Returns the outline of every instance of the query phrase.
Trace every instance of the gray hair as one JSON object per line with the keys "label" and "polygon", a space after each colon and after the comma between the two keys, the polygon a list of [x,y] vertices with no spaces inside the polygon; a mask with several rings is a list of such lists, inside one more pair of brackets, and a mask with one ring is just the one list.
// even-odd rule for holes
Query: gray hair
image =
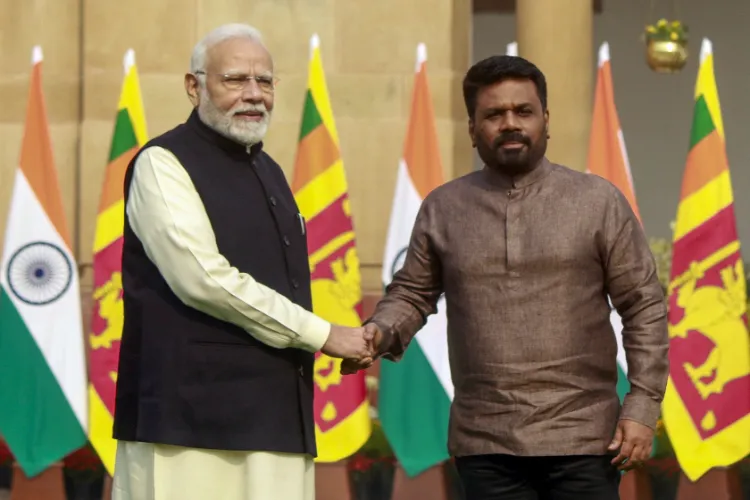
{"label": "gray hair", "polygon": [[237,23],[221,25],[210,32],[196,44],[191,55],[190,66],[190,72],[205,71],[206,59],[206,53],[212,47],[226,40],[236,38],[246,38],[254,41],[264,46],[262,36],[259,30],[249,25]]}

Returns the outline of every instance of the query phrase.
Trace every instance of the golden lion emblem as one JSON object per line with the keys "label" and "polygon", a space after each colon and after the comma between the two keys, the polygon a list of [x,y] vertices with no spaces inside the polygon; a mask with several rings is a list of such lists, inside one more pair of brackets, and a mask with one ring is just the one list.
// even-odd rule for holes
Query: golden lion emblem
{"label": "golden lion emblem", "polygon": [[92,349],[111,348],[113,342],[121,339],[124,319],[124,305],[121,297],[122,283],[122,276],[120,272],[114,272],[110,280],[94,291],[93,299],[99,303],[99,308],[98,312],[100,317],[107,322],[107,327],[99,334],[90,334],[90,343]]}
{"label": "golden lion emblem", "polygon": [[[343,258],[338,258],[331,263],[330,268],[334,279],[316,279],[312,281],[311,286],[313,302],[313,309],[317,315],[326,320],[338,324],[352,326],[357,326],[361,324],[361,320],[355,308],[361,300],[361,281],[359,273],[359,260],[355,247],[350,247],[346,252]],[[339,385],[343,379],[339,367],[341,361],[321,354],[316,360],[314,366],[314,377],[316,385],[325,392],[332,386]]]}
{"label": "golden lion emblem", "polygon": [[704,272],[695,261],[691,264],[686,281],[679,289],[677,296],[677,305],[685,310],[684,318],[678,323],[669,327],[670,337],[685,338],[690,330],[698,331],[713,341],[715,345],[705,362],[697,367],[687,362],[682,364],[704,401],[713,394],[720,394],[728,382],[747,375],[750,362],[750,352],[742,348],[739,339],[747,338],[748,334],[743,318],[747,308],[746,299],[746,286],[742,261],[738,260],[734,266],[728,266],[720,271],[723,286],[708,285],[696,288],[697,281],[703,277]]}

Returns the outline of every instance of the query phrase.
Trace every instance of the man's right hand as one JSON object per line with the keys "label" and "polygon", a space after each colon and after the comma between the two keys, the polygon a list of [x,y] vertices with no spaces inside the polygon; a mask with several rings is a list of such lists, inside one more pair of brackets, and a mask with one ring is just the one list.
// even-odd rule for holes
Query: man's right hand
{"label": "man's right hand", "polygon": [[356,328],[332,325],[328,339],[321,350],[322,353],[334,358],[338,358],[371,359],[373,352],[371,348],[371,337],[362,326]]}

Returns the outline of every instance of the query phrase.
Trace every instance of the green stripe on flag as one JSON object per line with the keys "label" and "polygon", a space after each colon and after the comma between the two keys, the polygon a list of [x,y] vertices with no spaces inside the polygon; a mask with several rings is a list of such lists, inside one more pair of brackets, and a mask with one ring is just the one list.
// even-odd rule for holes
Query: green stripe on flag
{"label": "green stripe on flag", "polygon": [[626,394],[630,391],[630,384],[624,371],[618,362],[617,367],[617,379],[616,390],[621,404]]}
{"label": "green stripe on flag", "polygon": [[318,111],[310,90],[307,90],[303,111],[303,115],[299,140],[301,140],[317,127],[323,123],[322,119]]}
{"label": "green stripe on flag", "polygon": [[0,409],[0,430],[11,451],[27,476],[35,476],[68,454],[85,445],[87,438],[62,390],[37,344],[4,288],[0,287]]}
{"label": "green stripe on flag", "polygon": [[383,359],[381,363],[378,402],[378,411],[383,430],[400,464],[408,476],[412,477],[448,459],[449,455],[447,445],[450,407],[451,403],[449,398],[432,367],[423,352],[419,344],[415,339],[397,364]]}
{"label": "green stripe on flag", "polygon": [[114,160],[121,155],[134,147],[138,146],[137,138],[127,109],[122,109],[118,111],[115,125],[109,157],[110,162]]}
{"label": "green stripe on flag", "polygon": [[690,141],[690,150],[703,139],[715,130],[715,124],[714,124],[708,107],[704,98],[701,94],[697,100],[694,107],[694,116],[691,130]]}

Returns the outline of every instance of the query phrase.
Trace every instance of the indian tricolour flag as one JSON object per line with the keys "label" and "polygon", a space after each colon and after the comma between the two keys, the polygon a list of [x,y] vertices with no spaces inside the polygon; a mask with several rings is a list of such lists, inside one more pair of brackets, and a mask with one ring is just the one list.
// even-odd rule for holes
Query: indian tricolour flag
{"label": "indian tricolour flag", "polygon": [[27,476],[34,476],[86,443],[86,373],[79,282],[52,152],[41,82],[42,50],[35,46],[26,119],[19,166],[16,172],[6,229],[0,274],[0,409],[0,430],[16,460]]}
{"label": "indian tricolour flag", "polygon": [[[449,411],[454,392],[449,367],[447,343],[447,326],[444,297],[440,299],[437,314],[430,316],[426,324],[418,333],[401,360],[397,364],[383,359],[381,367],[378,410],[383,429],[402,467],[409,476],[413,476],[449,458],[447,446]],[[443,172],[439,152],[435,121],[426,72],[426,46],[420,43],[417,50],[416,77],[403,156],[398,167],[397,179],[383,263],[383,281],[386,286],[401,266],[420,205],[429,192],[443,183]]]}
{"label": "indian tricolour flag", "polygon": [[[595,92],[588,156],[587,172],[598,175],[608,180],[618,188],[629,202],[633,211],[640,220],[626,148],[615,104],[608,43],[604,42],[600,47],[599,53],[597,81]],[[627,379],[627,365],[622,340],[622,321],[614,307],[611,313],[611,322],[616,336],[618,347],[617,359],[618,367],[618,378],[617,391],[621,401],[630,389]]]}

